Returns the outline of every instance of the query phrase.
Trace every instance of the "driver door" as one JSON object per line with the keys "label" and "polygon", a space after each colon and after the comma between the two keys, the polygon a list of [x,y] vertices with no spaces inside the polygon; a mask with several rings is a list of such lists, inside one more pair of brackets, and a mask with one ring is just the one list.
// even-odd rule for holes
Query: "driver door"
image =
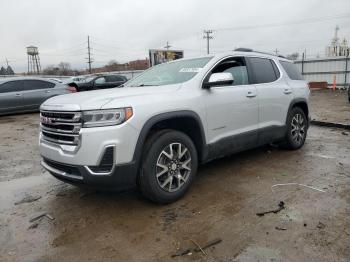
{"label": "driver door", "polygon": [[256,87],[249,84],[249,75],[244,57],[232,57],[222,61],[210,72],[204,81],[208,81],[210,75],[214,73],[227,72],[232,74],[234,81],[232,85],[219,86],[211,87],[210,89],[204,90],[205,94],[205,102],[207,117],[207,122],[208,140],[212,149],[210,154],[219,155],[226,155],[227,153],[234,152],[253,147],[258,143],[258,100]]}

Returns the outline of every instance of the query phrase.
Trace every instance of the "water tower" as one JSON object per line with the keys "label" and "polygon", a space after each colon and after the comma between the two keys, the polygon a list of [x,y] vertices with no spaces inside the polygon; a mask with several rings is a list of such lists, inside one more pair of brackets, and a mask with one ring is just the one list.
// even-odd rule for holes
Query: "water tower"
{"label": "water tower", "polygon": [[25,49],[27,49],[28,63],[28,74],[39,74],[41,70],[40,61],[39,55],[38,48],[34,46],[29,46]]}

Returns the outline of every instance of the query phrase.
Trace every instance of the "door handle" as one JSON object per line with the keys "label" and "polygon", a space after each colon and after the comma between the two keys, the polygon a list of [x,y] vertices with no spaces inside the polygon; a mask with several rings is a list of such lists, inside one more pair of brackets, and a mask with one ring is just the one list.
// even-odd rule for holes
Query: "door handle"
{"label": "door handle", "polygon": [[284,89],[283,93],[284,91],[284,94],[291,94],[292,92],[292,90],[290,89]]}
{"label": "door handle", "polygon": [[22,94],[18,93],[16,93],[15,96],[18,97],[22,96]]}
{"label": "door handle", "polygon": [[251,98],[256,97],[256,94],[250,91],[249,90],[246,96],[246,97]]}
{"label": "door handle", "polygon": [[48,93],[52,92],[49,90],[44,91],[47,93]]}

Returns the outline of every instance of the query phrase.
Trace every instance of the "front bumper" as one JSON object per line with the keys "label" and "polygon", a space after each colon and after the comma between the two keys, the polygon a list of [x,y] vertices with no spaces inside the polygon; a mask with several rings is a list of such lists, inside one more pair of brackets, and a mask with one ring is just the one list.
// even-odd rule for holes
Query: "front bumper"
{"label": "front bumper", "polygon": [[83,185],[94,188],[104,190],[124,190],[132,188],[136,186],[136,182],[137,170],[136,164],[133,162],[126,164],[114,165],[112,171],[107,175],[98,175],[94,174],[85,166],[80,166],[61,163],[57,162],[48,159],[42,158],[41,164],[45,169],[55,177],[60,180],[74,185]]}
{"label": "front bumper", "polygon": [[81,128],[76,136],[78,142],[73,145],[69,145],[49,140],[44,136],[42,131],[40,135],[39,142],[40,153],[43,158],[41,165],[54,176],[59,179],[72,184],[84,184],[92,187],[104,189],[110,188],[115,189],[133,187],[136,183],[137,170],[133,156],[139,132],[131,125],[125,123],[120,125],[114,126],[87,128]]}
{"label": "front bumper", "polygon": [[43,139],[42,133],[40,134],[39,143],[40,153],[43,158],[45,158],[70,165],[82,165],[91,166],[98,165],[105,148],[112,145],[116,147],[116,155],[115,164],[121,164],[128,163],[133,161],[133,156],[139,132],[132,126],[126,123],[116,126],[99,127],[89,128],[82,128],[79,133],[79,144],[74,146],[57,144]]}

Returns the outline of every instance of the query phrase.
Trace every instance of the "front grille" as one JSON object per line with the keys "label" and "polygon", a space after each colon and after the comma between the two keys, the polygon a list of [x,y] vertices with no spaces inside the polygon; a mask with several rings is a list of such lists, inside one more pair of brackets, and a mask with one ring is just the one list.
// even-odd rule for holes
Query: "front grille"
{"label": "front grille", "polygon": [[67,145],[78,145],[80,142],[80,138],[79,133],[82,126],[82,121],[81,112],[69,112],[47,111],[41,111],[40,114],[41,126],[42,138],[47,141],[58,144]]}

